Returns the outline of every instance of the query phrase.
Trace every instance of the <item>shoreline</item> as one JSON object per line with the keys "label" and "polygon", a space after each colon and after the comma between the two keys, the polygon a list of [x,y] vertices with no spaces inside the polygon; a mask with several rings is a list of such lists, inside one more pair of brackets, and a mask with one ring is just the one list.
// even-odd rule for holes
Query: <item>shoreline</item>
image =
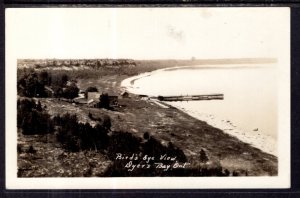
{"label": "shoreline", "polygon": [[[275,139],[269,135],[257,132],[257,134],[252,133],[246,130],[240,128],[234,125],[230,120],[217,118],[217,116],[209,114],[209,115],[202,113],[191,111],[179,106],[177,102],[165,102],[159,101],[160,103],[169,105],[179,110],[200,121],[205,122],[213,127],[217,128],[221,130],[226,134],[230,135],[237,138],[241,141],[248,144],[253,147],[261,150],[262,151],[275,156],[278,157],[277,147]],[[134,92],[139,88],[134,86],[135,81],[145,77],[148,77],[158,72],[171,70],[178,69],[182,69],[199,67],[199,69],[204,68],[199,66],[176,66],[174,67],[170,67],[156,70],[149,72],[144,73],[124,79],[120,84],[121,88],[125,89],[127,91],[132,94],[137,95],[137,92]],[[204,67],[206,68],[211,68],[216,66],[214,65],[209,67]],[[225,68],[231,68],[232,66],[227,67]]]}
{"label": "shoreline", "polygon": [[201,121],[203,121],[212,126],[221,130],[225,133],[237,138],[241,141],[261,150],[266,153],[271,154],[277,157],[278,157],[277,152],[276,144],[276,140],[270,136],[262,133],[258,133],[255,135],[250,132],[247,132],[247,131],[236,126],[229,120],[227,120],[221,119],[214,115],[210,114],[199,113],[192,111],[186,110],[185,108],[181,107],[180,107],[174,103],[173,104],[167,103],[168,104]]}

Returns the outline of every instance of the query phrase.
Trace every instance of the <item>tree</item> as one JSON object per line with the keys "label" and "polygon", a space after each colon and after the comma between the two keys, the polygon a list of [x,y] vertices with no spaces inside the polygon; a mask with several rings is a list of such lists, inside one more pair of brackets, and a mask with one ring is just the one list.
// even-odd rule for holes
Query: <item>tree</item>
{"label": "tree", "polygon": [[39,100],[38,103],[36,107],[37,111],[41,111],[40,112],[43,110],[42,107],[41,102]]}
{"label": "tree", "polygon": [[73,85],[66,87],[66,88],[63,92],[63,96],[68,99],[72,99],[78,96],[79,89],[78,88],[75,84],[71,84]]}
{"label": "tree", "polygon": [[54,97],[59,98],[63,96],[63,89],[62,88],[58,86],[54,86],[52,89],[54,90]]}
{"label": "tree", "polygon": [[32,111],[27,114],[25,114],[25,116],[22,120],[21,126],[22,132],[25,135],[40,134],[44,134],[53,132],[53,124],[49,114],[37,111],[36,109],[32,109]]}
{"label": "tree", "polygon": [[99,103],[101,104],[99,106],[103,108],[109,109],[109,97],[107,93],[103,94],[101,94],[99,100],[101,101]]}
{"label": "tree", "polygon": [[18,90],[20,94],[29,97],[46,97],[47,95],[44,88],[44,84],[40,82],[38,76],[36,72],[32,72],[27,75],[23,75],[25,76],[19,80],[18,81]]}
{"label": "tree", "polygon": [[63,86],[67,84],[69,78],[68,77],[66,74],[63,74],[61,80]]}
{"label": "tree", "polygon": [[108,149],[108,156],[112,159],[114,159],[116,155],[116,153],[122,153],[126,155],[130,155],[134,153],[139,153],[140,151],[140,145],[141,139],[128,132],[114,132],[110,137]]}
{"label": "tree", "polygon": [[207,155],[203,149],[201,149],[200,154],[200,161],[201,163],[205,163],[209,160]]}
{"label": "tree", "polygon": [[164,99],[164,97],[162,96],[158,96],[158,100],[163,101]]}
{"label": "tree", "polygon": [[106,128],[99,124],[94,127],[87,123],[79,123],[76,115],[65,114],[63,117],[57,116],[53,117],[54,124],[58,125],[57,140],[62,144],[64,148],[70,151],[75,152],[82,150],[93,150],[97,151],[103,149],[107,147],[109,142],[108,131]]}
{"label": "tree", "polygon": [[151,137],[150,136],[148,132],[145,132],[143,136],[144,139],[147,140]]}
{"label": "tree", "polygon": [[27,70],[18,72],[18,80],[17,82],[18,94],[21,95],[29,97],[47,97],[47,94],[44,86],[47,85],[51,84],[51,78],[48,73],[49,72],[44,71],[37,73],[33,70]]}
{"label": "tree", "polygon": [[27,152],[30,153],[34,154],[35,152],[36,154],[36,150],[32,147],[34,146],[31,145],[28,150]]}
{"label": "tree", "polygon": [[51,81],[50,83],[51,79],[47,71],[42,71],[41,73],[40,71],[38,78],[39,78],[39,82],[44,85],[50,85],[51,83]]}
{"label": "tree", "polygon": [[105,115],[104,114],[103,121],[103,125],[102,123],[103,127],[107,130],[110,130],[111,126],[111,120],[109,116]]}

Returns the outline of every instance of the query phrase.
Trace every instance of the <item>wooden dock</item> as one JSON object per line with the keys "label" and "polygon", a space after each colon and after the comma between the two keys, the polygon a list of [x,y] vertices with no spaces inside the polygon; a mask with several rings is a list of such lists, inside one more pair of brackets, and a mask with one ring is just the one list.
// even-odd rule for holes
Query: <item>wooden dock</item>
{"label": "wooden dock", "polygon": [[222,100],[224,99],[224,95],[222,94],[210,94],[206,95],[194,95],[178,96],[158,96],[157,99],[161,101],[186,101],[203,100]]}

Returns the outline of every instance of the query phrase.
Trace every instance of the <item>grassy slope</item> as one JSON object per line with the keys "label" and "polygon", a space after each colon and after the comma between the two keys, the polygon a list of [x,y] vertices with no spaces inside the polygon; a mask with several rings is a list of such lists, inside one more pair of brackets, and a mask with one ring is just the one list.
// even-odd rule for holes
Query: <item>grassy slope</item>
{"label": "grassy slope", "polygon": [[[96,176],[101,176],[111,163],[103,154],[91,151],[73,153],[65,152],[61,145],[56,142],[54,135],[30,135],[24,136],[19,131],[18,136],[18,145],[22,148],[22,152],[18,153],[18,177],[73,177]],[[29,145],[33,146],[35,153],[28,153]]]}

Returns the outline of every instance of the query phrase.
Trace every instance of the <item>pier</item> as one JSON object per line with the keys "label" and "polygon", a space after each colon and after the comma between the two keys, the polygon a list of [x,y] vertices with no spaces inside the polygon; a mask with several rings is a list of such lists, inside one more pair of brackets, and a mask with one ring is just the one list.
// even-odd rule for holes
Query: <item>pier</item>
{"label": "pier", "polygon": [[185,101],[202,100],[223,100],[224,98],[224,94],[209,94],[205,95],[195,95],[177,96],[159,96],[154,98],[157,99],[161,101]]}

